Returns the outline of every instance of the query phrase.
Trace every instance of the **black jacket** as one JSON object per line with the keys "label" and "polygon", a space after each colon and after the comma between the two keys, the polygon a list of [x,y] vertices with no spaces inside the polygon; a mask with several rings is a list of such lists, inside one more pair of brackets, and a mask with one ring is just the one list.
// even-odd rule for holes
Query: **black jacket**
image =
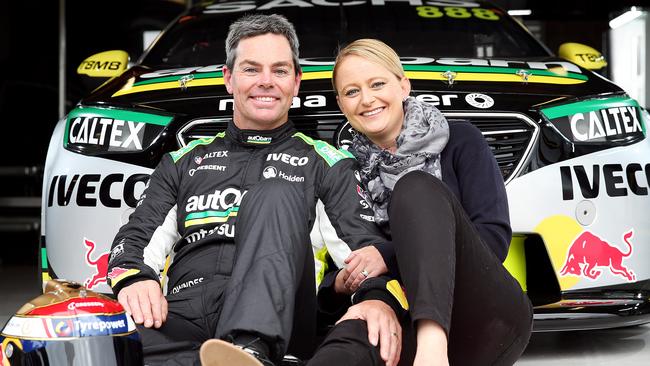
{"label": "black jacket", "polygon": [[323,278],[328,254],[339,268],[350,251],[366,245],[389,246],[373,221],[373,212],[365,202],[363,190],[359,182],[356,161],[347,153],[336,149],[323,141],[314,140],[296,131],[291,122],[271,131],[254,131],[240,130],[231,122],[226,131],[212,138],[195,140],[187,146],[164,157],[153,173],[136,210],[115,237],[109,262],[108,281],[116,295],[122,287],[142,279],[158,280],[167,265],[167,292],[177,292],[193,286],[201,278],[216,274],[229,274],[234,260],[234,240],[238,209],[241,199],[252,186],[265,178],[278,177],[298,185],[304,190],[310,209],[310,234],[316,262],[316,275],[317,283]]}

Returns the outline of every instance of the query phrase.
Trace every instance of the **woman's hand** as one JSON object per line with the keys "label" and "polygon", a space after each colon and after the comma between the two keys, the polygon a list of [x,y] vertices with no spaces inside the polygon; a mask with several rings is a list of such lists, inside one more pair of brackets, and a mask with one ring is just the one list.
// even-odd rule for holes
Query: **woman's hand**
{"label": "woman's hand", "polygon": [[337,277],[337,284],[339,281],[339,276],[344,283],[343,285],[348,292],[352,293],[357,290],[359,286],[366,278],[375,277],[388,272],[387,267],[379,251],[373,246],[368,246],[356,250],[351,253],[345,261],[346,265],[344,269],[342,269]]}

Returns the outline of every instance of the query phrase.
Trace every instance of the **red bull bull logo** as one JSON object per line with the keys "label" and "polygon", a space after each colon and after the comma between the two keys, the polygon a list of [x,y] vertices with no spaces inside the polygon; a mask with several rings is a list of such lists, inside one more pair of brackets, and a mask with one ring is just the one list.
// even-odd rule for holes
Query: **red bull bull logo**
{"label": "red bull bull logo", "polygon": [[597,279],[602,273],[602,268],[607,267],[612,274],[623,277],[629,281],[635,281],[636,277],[632,271],[623,265],[623,259],[632,255],[633,250],[632,245],[629,240],[633,235],[633,229],[623,235],[623,239],[629,250],[624,252],[589,231],[585,231],[577,237],[569,247],[565,263],[560,273],[563,276],[569,275],[584,276],[593,280]]}
{"label": "red bull bull logo", "polygon": [[89,289],[91,289],[101,283],[106,283],[106,278],[108,270],[108,261],[110,252],[106,252],[101,254],[94,261],[91,257],[96,248],[96,245],[94,241],[84,238],[84,244],[87,248],[86,251],[85,260],[87,265],[93,268],[93,273],[91,277],[87,278],[84,282],[84,286]]}

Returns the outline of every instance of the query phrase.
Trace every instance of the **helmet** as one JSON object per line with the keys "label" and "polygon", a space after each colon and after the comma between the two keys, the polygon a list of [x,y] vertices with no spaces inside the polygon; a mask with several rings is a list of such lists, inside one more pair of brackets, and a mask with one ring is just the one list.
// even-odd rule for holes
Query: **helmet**
{"label": "helmet", "polygon": [[142,345],[133,320],[118,302],[106,296],[87,290],[78,283],[59,280],[51,280],[46,285],[44,294],[23,305],[7,323],[0,333],[0,365],[67,365],[120,366],[143,365]]}

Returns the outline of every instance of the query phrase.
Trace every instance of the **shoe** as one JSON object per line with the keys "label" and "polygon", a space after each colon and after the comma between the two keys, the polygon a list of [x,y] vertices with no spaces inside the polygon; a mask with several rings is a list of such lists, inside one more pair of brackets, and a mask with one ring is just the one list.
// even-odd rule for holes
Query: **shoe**
{"label": "shoe", "polygon": [[200,358],[202,366],[275,366],[272,362],[261,353],[253,348],[241,345],[237,345],[218,339],[210,339],[203,343],[200,349]]}

